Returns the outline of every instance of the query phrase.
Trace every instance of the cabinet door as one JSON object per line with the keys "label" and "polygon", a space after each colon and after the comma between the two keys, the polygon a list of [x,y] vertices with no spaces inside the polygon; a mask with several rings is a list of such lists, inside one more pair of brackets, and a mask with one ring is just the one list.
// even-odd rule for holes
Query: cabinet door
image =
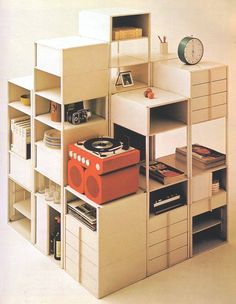
{"label": "cabinet door", "polygon": [[211,176],[209,173],[205,173],[205,174],[198,175],[193,177],[192,182],[192,201],[195,202],[204,199],[208,198],[210,196],[210,192]]}
{"label": "cabinet door", "polygon": [[36,219],[37,224],[36,227],[36,247],[40,249],[43,253],[47,255],[49,252],[49,208],[45,202],[39,197],[37,197],[36,205],[37,203],[36,212],[37,212]]}

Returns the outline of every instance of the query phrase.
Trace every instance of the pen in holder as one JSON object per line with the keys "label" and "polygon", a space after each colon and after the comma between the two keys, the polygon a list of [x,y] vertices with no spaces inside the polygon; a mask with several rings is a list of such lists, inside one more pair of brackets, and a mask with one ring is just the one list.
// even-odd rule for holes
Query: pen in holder
{"label": "pen in holder", "polygon": [[166,40],[166,36],[162,37],[164,38],[162,40],[160,36],[158,36],[158,37],[160,41],[160,55],[167,55],[168,53],[168,42]]}

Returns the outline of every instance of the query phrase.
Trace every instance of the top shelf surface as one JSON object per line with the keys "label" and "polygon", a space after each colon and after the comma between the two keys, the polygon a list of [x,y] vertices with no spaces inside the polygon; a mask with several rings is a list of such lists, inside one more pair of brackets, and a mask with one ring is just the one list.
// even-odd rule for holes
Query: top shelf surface
{"label": "top shelf surface", "polygon": [[34,82],[33,75],[29,75],[29,76],[20,77],[8,80],[10,81],[8,82],[18,86],[28,90],[33,90],[34,86]]}
{"label": "top shelf surface", "polygon": [[145,14],[149,14],[151,13],[147,11],[143,11],[135,9],[131,9],[119,7],[115,7],[113,8],[93,9],[89,10],[85,10],[86,12],[88,11],[92,13],[97,14],[104,15],[112,17],[118,17],[130,15],[138,15]]}
{"label": "top shelf surface", "polygon": [[157,87],[151,87],[153,92],[154,92],[154,99],[149,99],[144,97],[144,93],[145,89],[139,89],[131,91],[119,93],[118,92],[117,96],[123,99],[127,99],[130,103],[131,102],[135,103],[146,108],[152,108],[174,103],[184,101],[187,99],[186,97],[178,94],[172,93],[172,92],[156,88]]}
{"label": "top shelf surface", "polygon": [[182,63],[179,59],[175,59],[173,60],[169,60],[163,61],[160,63],[171,68],[179,69],[183,70],[187,72],[194,72],[198,71],[207,70],[220,67],[224,66],[221,64],[223,63],[218,63],[206,61],[202,61],[198,64],[193,65],[189,65]]}
{"label": "top shelf surface", "polygon": [[61,50],[62,49],[68,49],[73,48],[84,47],[94,45],[104,44],[104,42],[103,41],[91,38],[84,37],[78,36],[70,36],[66,37],[61,37],[50,39],[44,39],[36,41],[36,43],[42,45],[53,48]]}

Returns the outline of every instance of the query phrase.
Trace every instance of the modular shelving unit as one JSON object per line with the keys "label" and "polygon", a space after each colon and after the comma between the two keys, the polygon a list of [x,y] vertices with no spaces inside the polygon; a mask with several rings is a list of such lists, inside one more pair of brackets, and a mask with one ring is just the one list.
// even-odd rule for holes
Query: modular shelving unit
{"label": "modular shelving unit", "polygon": [[[185,260],[200,252],[207,250],[227,240],[227,214],[228,196],[227,177],[228,163],[208,169],[201,169],[194,167],[192,159],[192,144],[199,143],[227,154],[227,69],[225,65],[206,62],[193,66],[187,66],[174,59],[172,54],[162,56],[151,54],[150,33],[150,13],[133,10],[113,9],[82,11],[79,16],[79,36],[41,40],[35,43],[35,63],[34,76],[9,81],[9,120],[24,115],[29,115],[31,123],[31,159],[25,160],[10,150],[11,134],[9,134],[9,221],[45,254],[50,256],[50,235],[53,230],[53,219],[57,216],[61,216],[62,254],[59,266],[63,268],[77,281],[99,298]],[[141,160],[140,165],[145,163],[147,169],[150,161],[157,159],[184,172],[183,176],[179,181],[163,184],[151,178],[146,168],[146,175],[139,174],[139,192],[102,205],[97,204],[68,186],[67,165],[69,159],[68,144],[108,134],[119,139],[124,135],[129,137],[131,145],[140,150]],[[68,213],[68,203],[76,199],[85,202],[95,209],[97,222],[96,231],[92,231],[83,223]],[[72,125],[65,120],[66,105],[81,101],[92,111],[92,118],[84,124]],[[156,215],[151,206],[164,194],[175,195],[178,191],[182,196],[181,203]],[[114,27],[130,26],[142,28],[142,37],[123,40],[114,40],[112,34]],[[40,188],[44,179],[51,180],[59,187],[61,199],[59,204],[46,200]],[[211,124],[210,130],[219,122],[225,127],[225,137],[222,143],[213,141],[214,135],[204,138],[201,132]],[[60,149],[52,149],[44,144],[44,132],[51,129],[59,131],[61,142]],[[135,85],[128,87],[115,85],[118,76],[121,71],[131,71]],[[50,110],[50,102],[56,102],[61,108],[61,122],[51,121]],[[175,148],[187,146],[187,156],[185,161],[176,160]],[[31,93],[31,106],[23,106],[19,99],[21,94]],[[143,92],[148,86],[152,86],[154,99],[145,98]],[[215,179],[219,180],[219,191],[212,193],[212,184]]]}

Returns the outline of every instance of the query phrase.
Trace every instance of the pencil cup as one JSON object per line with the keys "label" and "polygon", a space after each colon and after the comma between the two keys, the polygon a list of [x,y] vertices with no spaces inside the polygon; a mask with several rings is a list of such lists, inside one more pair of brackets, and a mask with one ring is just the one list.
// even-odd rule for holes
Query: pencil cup
{"label": "pencil cup", "polygon": [[161,43],[160,44],[160,55],[167,55],[168,53],[168,43],[167,42],[163,42]]}

